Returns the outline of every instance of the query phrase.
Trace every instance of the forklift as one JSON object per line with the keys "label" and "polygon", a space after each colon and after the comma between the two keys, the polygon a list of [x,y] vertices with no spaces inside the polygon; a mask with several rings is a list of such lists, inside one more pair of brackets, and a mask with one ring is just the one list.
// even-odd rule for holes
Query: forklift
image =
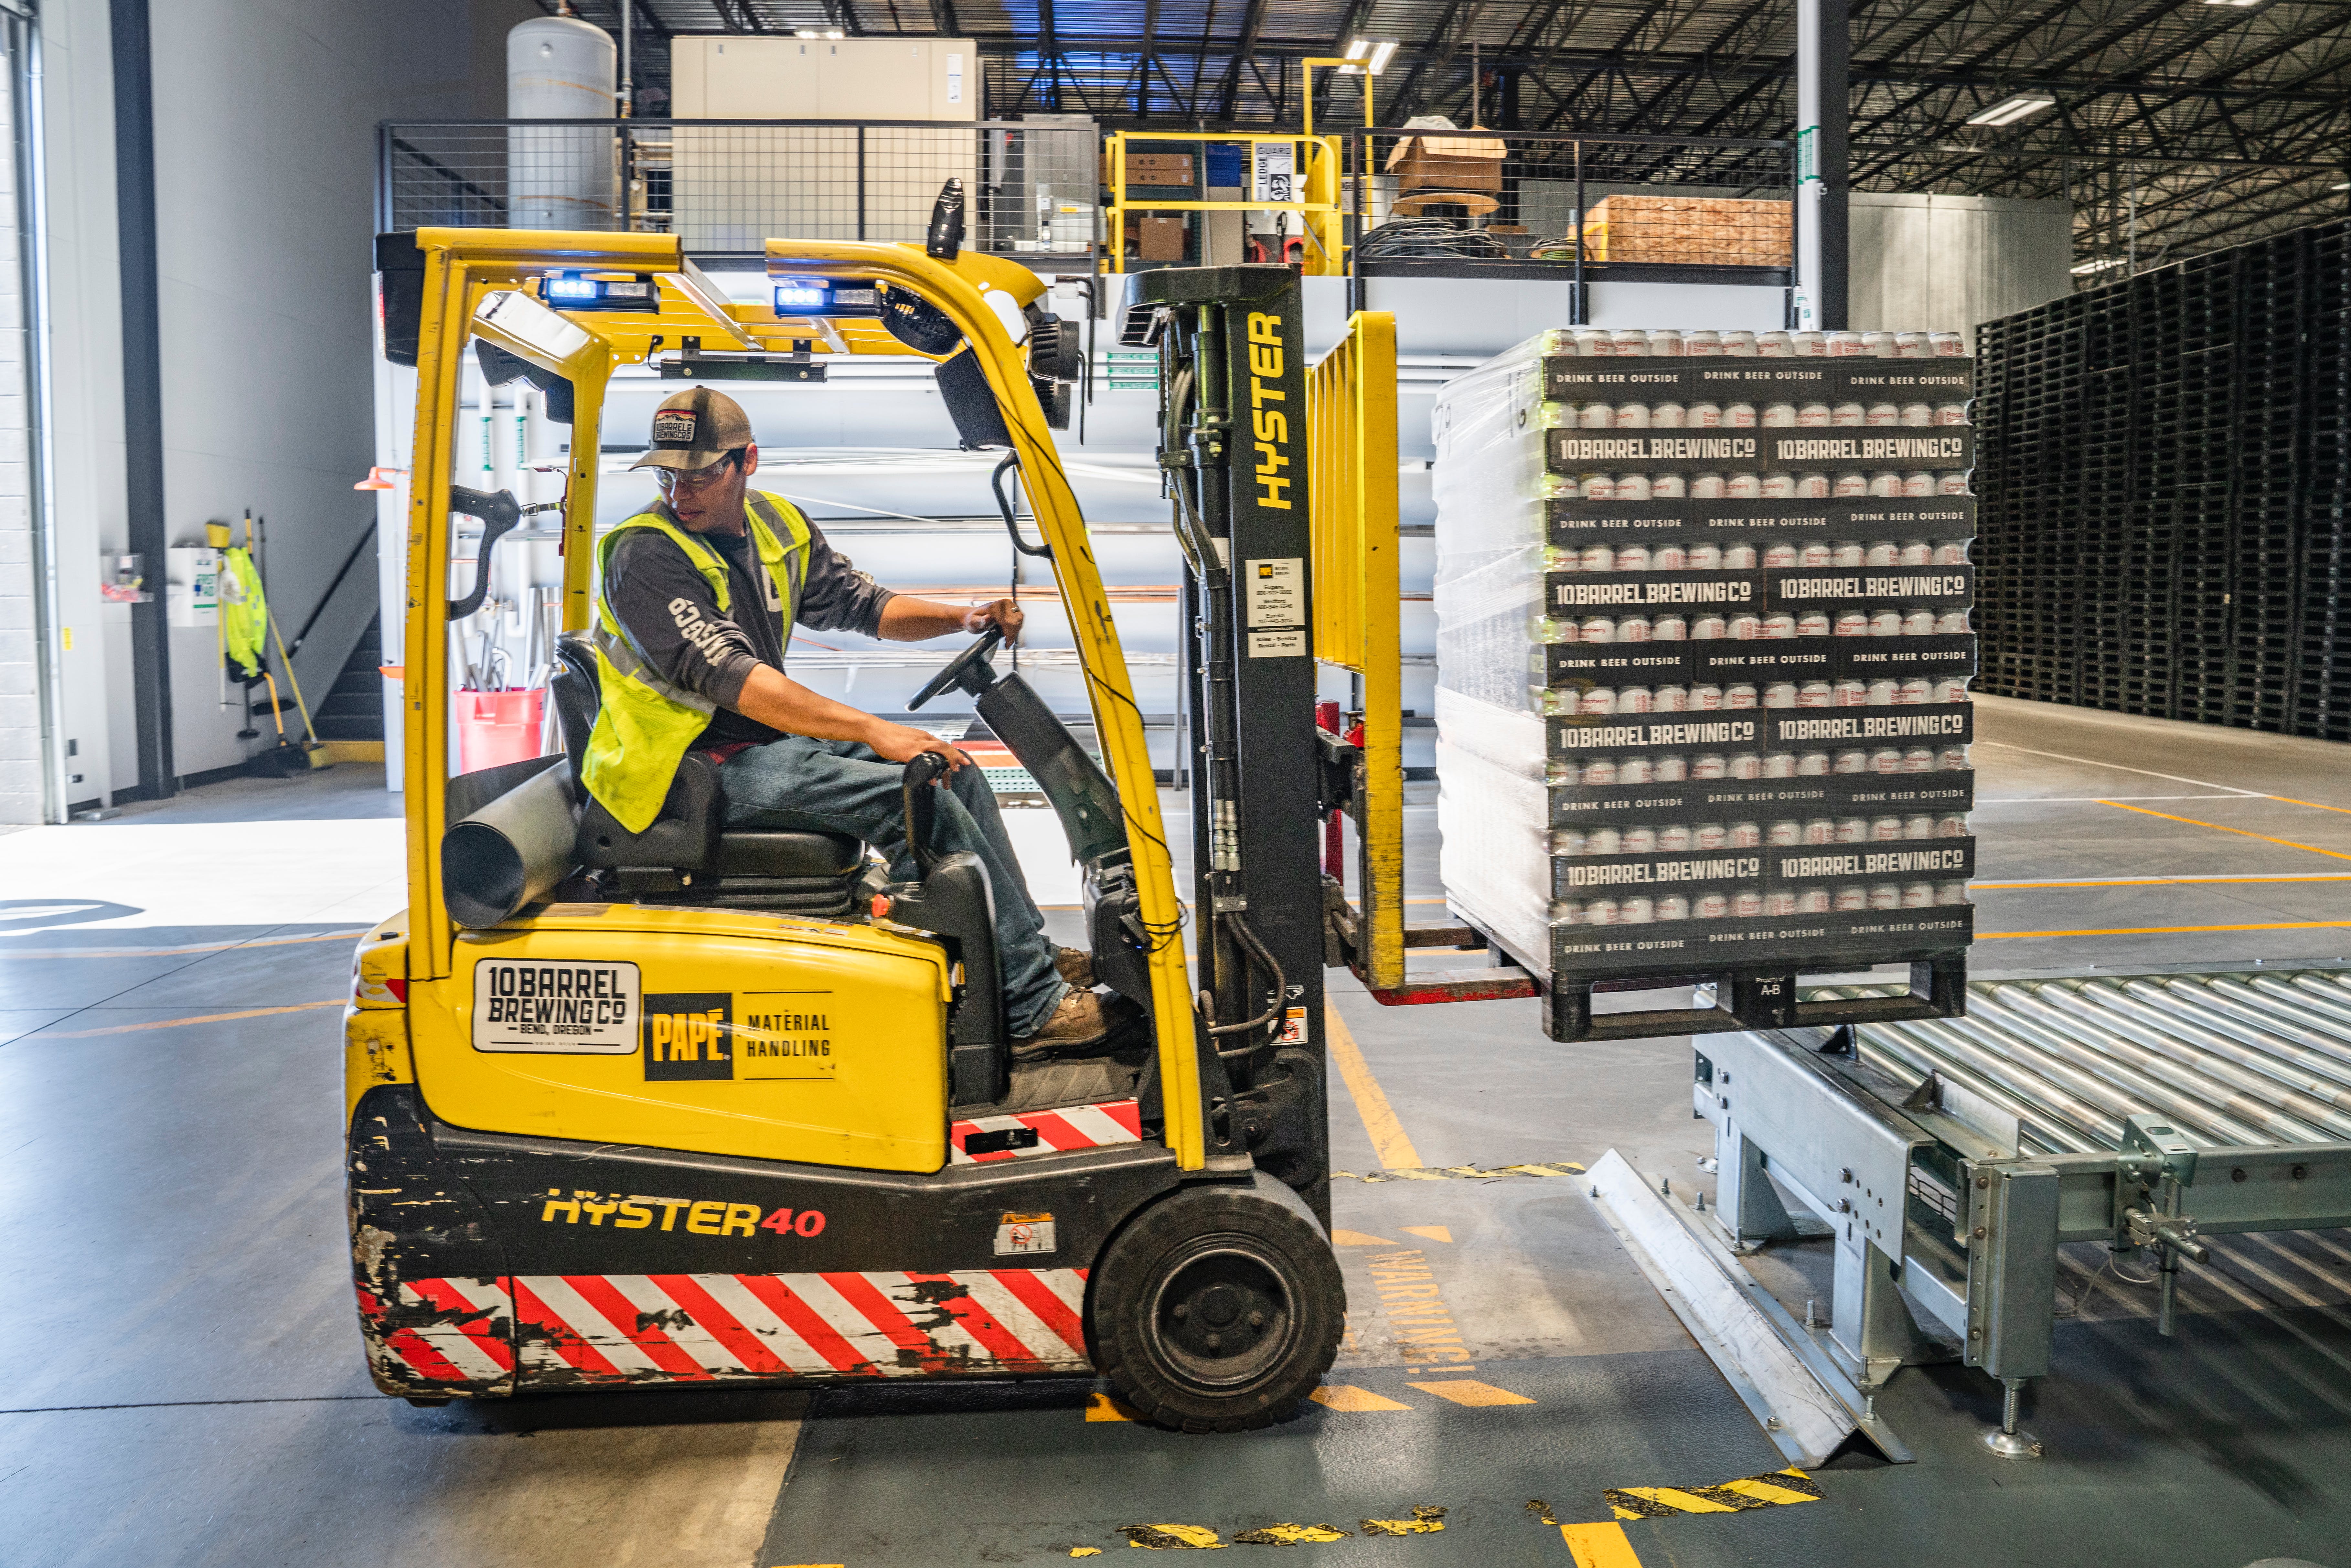
{"label": "forklift", "polygon": [[[1191,913],[1178,902],[1144,725],[1085,528],[1050,432],[1066,424],[1078,340],[1027,268],[961,248],[960,192],[949,189],[924,245],[768,240],[773,307],[730,302],[667,235],[429,227],[377,240],[383,352],[416,372],[402,695],[408,905],[360,941],[346,1027],[348,1218],[361,1336],[376,1387],[416,1404],[615,1386],[1100,1375],[1137,1416],[1186,1432],[1246,1430],[1292,1414],[1333,1361],[1346,1305],[1330,1237],[1316,734],[1305,571],[1308,483],[1299,284],[1287,267],[1171,270],[1139,277],[1172,399],[1163,457],[1187,569],[1196,841]],[[907,768],[907,845],[729,825],[716,770],[690,754],[654,822],[632,833],[583,791],[577,768],[599,697],[591,630],[600,412],[615,367],[651,362],[668,379],[820,380],[830,351],[928,357],[966,446],[1004,449],[1024,486],[1072,623],[1102,765],[1019,674],[992,668],[993,632],[955,655],[910,706],[957,689],[1040,783],[1081,868],[1090,951],[1126,1023],[1082,1058],[1013,1062],[982,864],[925,849],[935,758]],[[552,694],[567,752],[469,773],[452,772],[453,625],[481,604],[497,542],[522,517],[515,497],[452,484],[461,369],[470,353],[493,383],[528,379],[571,433],[561,510],[563,638]],[[1293,411],[1279,443],[1247,442],[1246,397]]]}

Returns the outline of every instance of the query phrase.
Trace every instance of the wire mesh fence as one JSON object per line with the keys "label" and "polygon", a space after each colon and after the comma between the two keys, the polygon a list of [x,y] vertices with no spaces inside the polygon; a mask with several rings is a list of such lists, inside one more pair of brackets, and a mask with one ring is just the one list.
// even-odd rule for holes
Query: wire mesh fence
{"label": "wire mesh fence", "polygon": [[1074,259],[1091,269],[1098,232],[1099,136],[1092,126],[633,120],[388,122],[379,129],[379,222],[385,230],[444,225],[676,233],[692,255],[756,253],[768,236],[920,243],[941,187],[959,178],[967,193],[967,245],[991,252]]}
{"label": "wire mesh fence", "polygon": [[1363,260],[1532,260],[1603,262],[1784,268],[1793,265],[1792,149],[1785,141],[1646,138],[1600,139],[1479,130],[1353,131],[1347,204],[1359,221]]}

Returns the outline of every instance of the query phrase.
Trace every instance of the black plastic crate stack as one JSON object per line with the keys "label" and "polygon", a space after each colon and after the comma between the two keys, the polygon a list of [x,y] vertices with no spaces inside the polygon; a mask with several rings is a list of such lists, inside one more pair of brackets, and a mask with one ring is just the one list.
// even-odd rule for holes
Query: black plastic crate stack
{"label": "black plastic crate stack", "polygon": [[2345,525],[2351,363],[2346,257],[2351,225],[2339,221],[2201,257],[1986,324],[1978,330],[1980,533],[1976,546],[1983,691],[2118,711],[2351,740],[2351,654],[2337,653],[2351,627],[2335,607],[2351,586],[2351,537]]}
{"label": "black plastic crate stack", "polygon": [[[1545,334],[1448,385],[1437,408],[1438,766],[1445,883],[1453,907],[1543,982],[1553,1038],[1944,1015],[1959,1010],[1971,920],[1971,710],[1974,498],[1966,492],[1976,434],[1962,423],[1819,426],[1829,410],[1963,419],[1974,368],[1968,360],[1591,358],[1544,350],[1563,335]],[[1715,980],[1711,1014],[1649,1013],[1618,1024],[1590,1010],[1596,985]],[[1796,976],[1912,963],[1912,997],[1798,1003]],[[1721,417],[1807,422],[1701,428],[1681,423],[1705,407]]]}

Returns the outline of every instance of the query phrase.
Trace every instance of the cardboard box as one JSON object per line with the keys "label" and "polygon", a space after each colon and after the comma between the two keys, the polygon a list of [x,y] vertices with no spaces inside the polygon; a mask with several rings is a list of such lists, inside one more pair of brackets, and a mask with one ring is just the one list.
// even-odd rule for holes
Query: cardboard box
{"label": "cardboard box", "polygon": [[1583,230],[1589,260],[1726,266],[1788,266],[1792,256],[1790,206],[1782,202],[1734,199],[1612,194],[1593,205]]}
{"label": "cardboard box", "polygon": [[1130,149],[1123,159],[1127,186],[1177,187],[1190,188],[1195,185],[1196,160],[1192,153],[1143,152]]}
{"label": "cardboard box", "polygon": [[1448,136],[1438,138],[1410,136],[1400,139],[1385,160],[1384,172],[1398,177],[1398,191],[1460,191],[1499,195],[1502,188],[1502,165],[1507,153],[1506,143],[1499,139]]}
{"label": "cardboard box", "polygon": [[1139,259],[1154,261],[1180,261],[1186,257],[1188,225],[1186,214],[1145,214],[1139,218],[1137,253]]}

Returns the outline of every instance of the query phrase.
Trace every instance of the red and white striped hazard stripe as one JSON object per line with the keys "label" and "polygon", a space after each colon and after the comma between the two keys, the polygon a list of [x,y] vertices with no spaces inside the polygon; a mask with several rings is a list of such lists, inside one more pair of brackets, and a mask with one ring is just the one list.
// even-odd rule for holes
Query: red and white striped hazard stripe
{"label": "red and white striped hazard stripe", "polygon": [[507,1350],[505,1322],[400,1328],[378,1342],[420,1379],[439,1383],[496,1381],[513,1369],[523,1382],[662,1382],[791,1377],[898,1376],[944,1373],[1074,1372],[1087,1370],[1082,1323],[1084,1270],[1004,1270],[927,1273],[888,1271],[755,1275],[717,1274],[523,1276],[496,1281],[431,1280],[402,1285],[402,1303],[510,1313],[519,1360]]}
{"label": "red and white striped hazard stripe", "polygon": [[[359,1294],[368,1338],[402,1371],[427,1383],[473,1385],[505,1383],[516,1367],[507,1327],[512,1305],[503,1280],[431,1279],[402,1282],[398,1289],[401,1325],[385,1331],[385,1303],[363,1288]],[[423,1312],[435,1314],[429,1322],[416,1321]]]}
{"label": "red and white striped hazard stripe", "polygon": [[[949,1164],[959,1165],[1036,1157],[1089,1148],[1140,1142],[1142,1135],[1138,1102],[1132,1099],[1106,1103],[956,1121],[950,1127]],[[1009,1131],[1021,1128],[1034,1129],[1040,1136],[1034,1145],[973,1155],[966,1152],[966,1140],[973,1133]]]}

